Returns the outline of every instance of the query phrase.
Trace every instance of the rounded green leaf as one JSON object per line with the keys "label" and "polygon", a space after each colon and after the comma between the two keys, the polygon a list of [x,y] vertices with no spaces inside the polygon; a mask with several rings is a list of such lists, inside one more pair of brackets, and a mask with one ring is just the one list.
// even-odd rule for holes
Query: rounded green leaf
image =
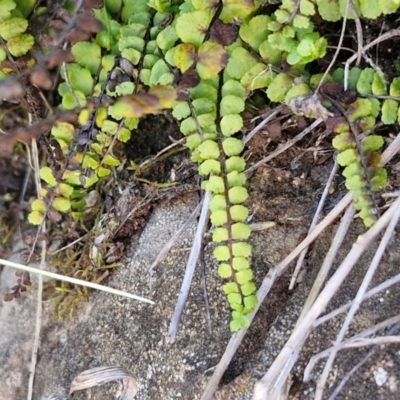
{"label": "rounded green leaf", "polygon": [[228,193],[229,201],[233,204],[240,204],[247,200],[248,196],[248,193],[246,188],[238,186],[237,186],[230,189],[229,189]]}
{"label": "rounded green leaf", "polygon": [[169,25],[159,33],[156,40],[158,47],[163,50],[167,50],[171,48],[175,43],[178,39],[178,35],[176,30],[175,29],[172,25]]}
{"label": "rounded green leaf", "polygon": [[109,175],[110,175],[111,171],[110,169],[102,167],[101,167],[97,169],[97,174],[99,178],[105,177]]}
{"label": "rounded green leaf", "polygon": [[228,64],[226,68],[226,73],[231,77],[240,80],[257,62],[255,58],[246,50],[242,47],[236,47],[232,52],[229,58]]}
{"label": "rounded green leaf", "polygon": [[212,224],[216,226],[221,226],[226,224],[228,220],[227,211],[225,210],[217,210],[213,212],[212,211],[210,219]]}
{"label": "rounded green leaf", "polygon": [[73,125],[69,123],[63,122],[56,122],[56,123],[51,130],[51,134],[54,138],[62,140],[69,144],[73,139],[75,135],[75,129]]}
{"label": "rounded green leaf", "polygon": [[244,100],[240,97],[239,97],[232,95],[227,95],[222,98],[220,105],[220,112],[221,116],[223,116],[231,114],[238,114],[242,112],[244,110],[245,106]]}
{"label": "rounded green leaf", "polygon": [[176,27],[175,27],[177,36],[185,43],[192,43],[198,48],[203,41],[211,20],[211,11],[200,10],[196,11],[187,13],[180,15],[177,19]]}
{"label": "rounded green leaf", "polygon": [[232,266],[235,271],[239,271],[244,270],[250,268],[250,264],[248,259],[244,257],[233,257],[233,259]]}
{"label": "rounded green leaf", "polygon": [[198,150],[200,154],[203,159],[218,159],[220,154],[219,148],[217,143],[211,140],[205,140],[203,143],[198,146]]}
{"label": "rounded green leaf", "polygon": [[233,255],[236,257],[248,257],[251,255],[252,249],[251,245],[249,243],[245,242],[235,242],[237,243],[233,243],[232,248]]}
{"label": "rounded green leaf", "polygon": [[257,51],[262,42],[267,39],[270,32],[267,27],[269,22],[271,22],[271,18],[266,15],[259,15],[252,18],[247,22],[242,24],[240,27],[239,34],[241,39],[250,45],[253,49]]}
{"label": "rounded green leaf", "polygon": [[228,246],[217,246],[214,250],[214,252],[213,253],[215,258],[219,261],[226,261],[230,259],[230,251]]}
{"label": "rounded green leaf", "polygon": [[250,326],[250,322],[248,318],[244,315],[240,314],[240,317],[236,318],[231,320],[230,325],[230,329],[232,332],[236,332],[243,328]]}
{"label": "rounded green leaf", "polygon": [[366,155],[371,153],[381,148],[384,144],[384,140],[382,136],[376,135],[370,135],[362,139],[361,143],[363,154]]}
{"label": "rounded green leaf", "polygon": [[190,149],[192,150],[198,147],[201,143],[202,142],[200,134],[196,133],[188,136],[187,135],[186,142],[186,146]]}
{"label": "rounded green leaf", "polygon": [[242,295],[239,293],[232,293],[227,296],[227,298],[229,303],[232,304],[241,304],[242,302]]}
{"label": "rounded green leaf", "polygon": [[84,67],[88,68],[92,75],[96,74],[100,66],[101,62],[101,49],[99,45],[94,42],[89,42],[83,41],[75,44],[71,47],[71,51],[74,56],[77,63]]}
{"label": "rounded green leaf", "polygon": [[53,202],[52,205],[52,206],[54,209],[63,213],[65,213],[69,211],[71,207],[71,203],[70,200],[62,197],[56,197]]}
{"label": "rounded green leaf", "polygon": [[227,206],[226,202],[225,195],[219,194],[213,196],[210,202],[209,208],[212,212],[218,210],[225,210]]}
{"label": "rounded green leaf", "polygon": [[223,291],[226,293],[224,294],[236,293],[240,293],[238,285],[234,282],[229,282],[223,285]]}
{"label": "rounded green leaf", "polygon": [[211,176],[205,185],[205,189],[206,191],[210,191],[216,194],[219,194],[224,193],[225,189],[223,178],[218,176]]}
{"label": "rounded green leaf", "polygon": [[175,119],[181,120],[190,116],[191,114],[190,108],[187,102],[185,101],[180,101],[175,104],[173,108],[172,113]]}
{"label": "rounded green leaf", "polygon": [[231,157],[226,160],[226,169],[228,173],[233,172],[231,171],[236,171],[240,172],[244,171],[245,167],[246,167],[246,163],[243,157],[235,156]]}
{"label": "rounded green leaf", "polygon": [[62,196],[69,199],[75,189],[71,186],[65,183],[61,183],[57,186],[56,190],[56,194]]}
{"label": "rounded green leaf", "polygon": [[346,166],[356,162],[360,164],[360,156],[357,150],[355,149],[347,149],[339,153],[337,157],[337,161],[340,166]]}
{"label": "rounded green leaf", "polygon": [[[248,296],[256,292],[256,287],[254,283],[252,282],[248,282],[240,287],[241,291],[244,296]],[[247,304],[246,307],[248,307]]]}
{"label": "rounded green leaf", "polygon": [[363,189],[366,188],[367,184],[366,179],[361,175],[354,175],[346,179],[346,181],[345,185],[348,190],[351,190],[358,191]]}
{"label": "rounded green leaf", "polygon": [[227,228],[216,228],[213,233],[213,242],[220,242],[227,241],[228,239],[228,232]]}
{"label": "rounded green leaf", "polygon": [[341,19],[342,17],[340,10],[339,2],[337,1],[325,0],[318,0],[317,5],[318,3],[318,11],[324,21],[335,22]]}
{"label": "rounded green leaf", "polygon": [[31,206],[31,210],[40,212],[41,214],[45,214],[47,207],[46,203],[41,199],[36,199],[32,202]]}
{"label": "rounded green leaf", "polygon": [[286,94],[285,99],[285,103],[288,104],[295,98],[302,96],[308,95],[312,92],[310,87],[305,83],[301,83],[299,84],[294,86],[289,89]]}
{"label": "rounded green leaf", "polygon": [[279,73],[281,74],[277,74],[270,84],[267,90],[267,95],[270,100],[274,102],[281,102],[285,99],[286,94],[293,85],[293,79],[290,75],[283,73]]}
{"label": "rounded green leaf", "polygon": [[240,240],[245,240],[249,238],[251,234],[251,230],[249,226],[248,225],[241,222],[232,225],[231,230],[232,228],[232,235],[233,239]]}
{"label": "rounded green leaf", "polygon": [[117,136],[119,141],[123,143],[125,143],[129,141],[131,137],[131,131],[128,129],[124,127],[120,129]]}
{"label": "rounded green leaf", "polygon": [[366,68],[361,71],[359,78],[357,82],[357,91],[362,94],[372,94],[372,83],[374,78],[375,72],[375,70],[371,68]]}
{"label": "rounded green leaf", "polygon": [[372,93],[375,95],[385,95],[386,93],[386,86],[384,82],[379,74],[375,72],[373,79],[372,86]]}
{"label": "rounded green leaf", "polygon": [[247,17],[252,13],[256,6],[254,1],[232,0],[224,0],[223,4],[224,6],[220,16],[220,18],[223,22],[228,23],[232,22],[236,18],[243,20]]}
{"label": "rounded green leaf", "polygon": [[243,173],[235,171],[233,171],[227,174],[228,185],[231,187],[234,186],[244,186],[246,182],[246,175]]}
{"label": "rounded green leaf", "polygon": [[232,269],[229,264],[220,264],[218,268],[218,273],[221,278],[230,278],[232,275]]}
{"label": "rounded green leaf", "polygon": [[17,36],[22,33],[25,32],[28,26],[28,22],[25,18],[13,17],[15,18],[11,18],[4,21],[0,24],[0,34],[3,39],[7,41],[13,37]]}
{"label": "rounded green leaf", "polygon": [[397,101],[390,99],[386,99],[383,103],[381,111],[382,112],[381,119],[384,124],[394,124],[397,120],[399,107],[399,103]]}
{"label": "rounded green leaf", "polygon": [[180,69],[182,73],[188,70],[193,64],[196,59],[196,50],[194,45],[190,43],[183,43],[176,46],[174,53],[174,62],[176,66]]}
{"label": "rounded green leaf", "polygon": [[221,172],[221,165],[219,161],[211,159],[208,159],[201,164],[198,169],[199,174],[205,176],[209,175],[212,173],[220,174]]}
{"label": "rounded green leaf", "polygon": [[190,117],[183,120],[180,125],[180,129],[183,134],[186,135],[193,133],[196,133],[198,129],[197,128],[196,122],[194,118],[192,117]]}
{"label": "rounded green leaf", "polygon": [[32,211],[32,212],[28,214],[28,222],[34,225],[39,225],[43,222],[44,216],[43,214],[38,211]]}
{"label": "rounded green leaf", "polygon": [[240,81],[245,88],[248,92],[258,89],[268,87],[272,81],[275,75],[275,73],[271,71],[269,67],[262,63],[257,63],[244,75]]}
{"label": "rounded green leaf", "polygon": [[206,98],[199,98],[194,100],[193,100],[192,104],[198,116],[204,114],[212,114],[213,116],[213,120],[215,120],[215,116],[214,115],[216,110],[216,106],[214,102]]}
{"label": "rounded green leaf", "polygon": [[243,151],[244,147],[243,141],[232,137],[228,137],[230,138],[226,138],[223,142],[222,145],[224,152],[227,156],[236,156],[240,154]]}
{"label": "rounded green leaf", "polygon": [[226,81],[222,87],[221,93],[223,98],[229,95],[238,96],[236,97],[243,98],[245,95],[245,89],[241,83],[234,79],[229,79],[231,80]]}
{"label": "rounded green leaf", "polygon": [[372,104],[370,100],[366,98],[359,98],[349,106],[348,112],[350,121],[353,122],[359,119],[367,116],[371,114],[372,108]]}
{"label": "rounded green leaf", "polygon": [[357,144],[355,139],[353,133],[349,131],[347,131],[334,136],[336,137],[332,140],[332,144],[334,148],[340,151],[343,151],[350,148],[356,148]]}
{"label": "rounded green leaf", "polygon": [[241,116],[237,114],[232,114],[224,116],[221,120],[221,128],[222,134],[226,136],[230,136],[234,134],[240,130],[243,126],[243,120]]}
{"label": "rounded green leaf", "polygon": [[258,299],[257,299],[256,295],[252,295],[245,297],[243,300],[246,309],[253,310],[257,304],[258,303]]}
{"label": "rounded green leaf", "polygon": [[20,34],[20,35],[12,37],[7,43],[7,47],[10,53],[15,57],[19,57],[24,55],[33,47],[34,43],[34,39],[32,35],[28,34]]}
{"label": "rounded green leaf", "polygon": [[238,221],[242,222],[246,220],[249,214],[249,212],[248,208],[242,205],[235,205],[231,207],[230,206],[230,211],[231,217],[234,221]]}
{"label": "rounded green leaf", "polygon": [[253,273],[251,269],[246,269],[244,270],[239,271],[235,274],[237,282],[241,285],[243,285],[253,280]]}
{"label": "rounded green leaf", "polygon": [[106,165],[115,166],[119,166],[121,162],[114,157],[109,154],[107,154],[103,159],[103,163]]}
{"label": "rounded green leaf", "polygon": [[39,174],[42,180],[43,180],[52,187],[56,186],[57,182],[53,174],[52,170],[48,167],[42,167],[40,170]]}

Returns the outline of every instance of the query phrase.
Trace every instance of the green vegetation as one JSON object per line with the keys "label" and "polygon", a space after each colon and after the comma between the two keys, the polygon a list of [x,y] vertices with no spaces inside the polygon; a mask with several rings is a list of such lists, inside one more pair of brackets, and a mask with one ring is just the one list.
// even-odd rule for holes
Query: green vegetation
{"label": "green vegetation", "polygon": [[[205,177],[202,189],[212,192],[211,221],[215,227],[213,240],[216,244],[214,254],[219,263],[218,273],[226,282],[223,287],[232,311],[231,330],[236,331],[248,324],[247,316],[257,304],[256,289],[250,264],[251,246],[248,242],[251,230],[246,223],[249,211],[245,204],[248,197],[246,188],[245,161],[241,156],[244,146],[240,136],[244,123],[241,113],[245,110],[247,98],[255,91],[263,91],[271,102],[282,102],[310,118],[324,117],[336,134],[333,141],[348,189],[354,191],[355,205],[368,228],[378,217],[373,195],[387,184],[386,172],[379,164],[383,139],[375,134],[360,139],[360,133],[370,129],[379,121],[388,124],[398,123],[400,119],[398,99],[381,99],[385,95],[399,97],[399,77],[389,85],[382,73],[371,68],[350,70],[349,89],[354,92],[350,102],[343,99],[344,72],[340,67],[322,79],[322,74],[312,74],[312,63],[326,55],[329,41],[318,33],[317,17],[330,22],[357,16],[371,19],[397,11],[400,5],[398,0],[352,1],[356,9],[346,8],[346,0],[286,0],[274,5],[266,1],[254,0],[105,0],[104,6],[93,11],[102,28],[92,25],[85,38],[66,41],[74,60],[66,56],[60,64],[59,110],[76,112],[78,128],[71,122],[57,122],[51,130],[54,156],[60,168],[42,167],[40,175],[46,185],[41,198],[33,202],[29,221],[39,225],[51,209],[61,219],[61,213],[76,220],[82,219],[87,189],[107,178],[120,161],[112,152],[117,142],[128,142],[142,115],[156,113],[163,108],[172,108],[172,114],[179,122],[193,161],[197,162],[199,174]],[[27,32],[29,23],[35,24],[37,17],[47,12],[46,7],[32,8],[34,3],[5,0],[0,6],[0,34],[6,47],[0,50],[0,61],[27,56],[34,45],[33,36]],[[3,78],[15,71],[4,65],[0,70]],[[36,60],[29,56],[25,68],[31,67]],[[332,118],[334,108],[340,111],[341,117]],[[78,143],[76,136],[86,138],[85,143]]]}

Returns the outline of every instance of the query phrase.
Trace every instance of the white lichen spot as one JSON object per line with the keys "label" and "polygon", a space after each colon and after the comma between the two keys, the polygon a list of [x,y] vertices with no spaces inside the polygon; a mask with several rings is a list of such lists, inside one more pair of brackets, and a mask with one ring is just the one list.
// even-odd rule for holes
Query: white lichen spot
{"label": "white lichen spot", "polygon": [[386,370],[385,370],[381,367],[380,367],[373,371],[373,376],[374,374],[375,381],[378,386],[381,386],[385,384],[387,380],[388,376],[388,374]]}

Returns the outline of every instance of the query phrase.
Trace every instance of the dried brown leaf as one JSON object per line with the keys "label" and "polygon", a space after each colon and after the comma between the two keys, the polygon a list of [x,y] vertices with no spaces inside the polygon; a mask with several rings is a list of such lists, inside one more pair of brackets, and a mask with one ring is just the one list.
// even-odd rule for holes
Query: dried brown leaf
{"label": "dried brown leaf", "polygon": [[67,63],[69,62],[73,62],[75,59],[70,50],[65,50],[59,49],[55,51],[49,56],[49,57],[46,64],[49,69],[51,69],[55,67],[60,65],[65,62]]}
{"label": "dried brown leaf", "polygon": [[93,14],[89,12],[84,12],[82,13],[77,15],[74,26],[78,29],[91,34],[100,32],[103,30],[103,26],[101,22],[95,18]]}
{"label": "dried brown leaf", "polygon": [[235,42],[238,37],[238,30],[236,26],[232,24],[226,24],[221,21],[218,18],[213,24],[210,29],[210,40],[214,42],[218,43],[224,46],[228,46]]}
{"label": "dried brown leaf", "polygon": [[124,383],[124,389],[119,400],[130,400],[134,398],[137,392],[136,382],[131,373],[124,369],[119,367],[106,366],[104,367],[98,367],[87,370],[77,375],[71,384],[69,396],[71,396],[73,392],[90,388],[95,386],[99,386],[112,381],[123,379]]}
{"label": "dried brown leaf", "polygon": [[53,86],[53,81],[49,73],[45,68],[41,67],[36,67],[31,73],[29,78],[32,85],[33,85],[41,89],[47,90],[51,90]]}

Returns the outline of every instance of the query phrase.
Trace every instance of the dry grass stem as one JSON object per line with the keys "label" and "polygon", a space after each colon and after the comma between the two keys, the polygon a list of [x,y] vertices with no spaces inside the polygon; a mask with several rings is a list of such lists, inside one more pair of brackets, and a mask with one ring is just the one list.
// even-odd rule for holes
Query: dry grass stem
{"label": "dry grass stem", "polygon": [[256,383],[253,398],[253,400],[259,400],[264,399],[266,393],[268,399],[274,400],[279,392],[280,386],[276,382],[281,376],[281,371],[285,369],[291,369],[296,361],[292,355],[295,349],[302,346],[308,336],[317,317],[324,311],[330,300],[336,292],[353,267],[365,250],[377,237],[380,233],[390,222],[397,213],[400,213],[400,198],[398,198],[381,218],[377,221],[375,225],[364,234],[358,237],[351,250],[345,258],[337,270],[328,282],[301,323],[294,330],[283,348],[267,372],[261,380]]}
{"label": "dry grass stem", "polygon": [[[398,274],[393,277],[383,282],[367,292],[363,297],[362,301],[366,300],[379,293],[400,282],[400,274]],[[323,316],[316,320],[313,326],[314,328],[324,323],[349,309],[353,303],[353,300]]]}
{"label": "dry grass stem", "polygon": [[[362,282],[352,305],[335,342],[335,346],[339,346],[343,339],[355,315],[361,304],[364,295],[379,265],[380,261],[393,234],[399,218],[400,218],[400,207],[398,207],[393,216],[388,226],[371,263]],[[322,399],[323,392],[328,376],[336,355],[336,351],[332,350],[327,361],[322,374],[317,384],[315,398],[317,400]]]}
{"label": "dry grass stem", "polygon": [[66,276],[32,267],[2,259],[0,257],[0,265],[3,265],[29,272],[30,273],[41,275],[53,279],[64,281],[73,284],[88,287],[92,289],[98,290],[116,295],[121,296],[151,304],[155,303],[151,300],[147,299],[143,297],[132,294],[108,287],[90,282]]}
{"label": "dry grass stem", "polygon": [[184,278],[182,284],[181,289],[175,309],[173,317],[171,321],[167,337],[167,342],[172,343],[174,342],[177,332],[181,315],[185,305],[190,289],[191,282],[193,277],[195,267],[197,263],[201,251],[203,238],[208,220],[209,210],[209,205],[211,198],[211,192],[206,192],[204,196],[202,208],[195,237],[187,265]]}
{"label": "dry grass stem", "polygon": [[[322,211],[332,183],[335,176],[338,170],[338,165],[335,159],[335,162],[329,177],[327,181],[322,195],[321,196],[317,209],[315,213],[309,229],[308,234],[310,234],[315,227],[318,221],[320,214]],[[303,264],[303,262],[308,250],[308,247],[301,252],[297,261],[296,266],[291,279],[289,287],[289,290],[293,290],[294,287],[297,280],[298,275]]]}
{"label": "dry grass stem", "polygon": [[305,382],[309,381],[311,373],[317,362],[322,359],[329,356],[334,349],[343,349],[345,344],[348,348],[349,345],[363,339],[375,334],[380,331],[392,325],[400,322],[400,315],[396,315],[369,328],[357,334],[343,342],[339,344],[333,346],[313,356],[310,360],[304,372],[304,380]]}
{"label": "dry grass stem", "polygon": [[[329,398],[329,400],[334,400],[339,393],[340,393],[344,386],[353,374],[366,362],[376,353],[379,348],[379,346],[374,346],[361,361],[354,366],[342,379],[338,386],[335,389]],[[398,323],[390,329],[389,330],[386,334],[387,336],[392,335],[397,332],[400,328],[400,323]]]}
{"label": "dry grass stem", "polygon": [[[42,317],[42,304],[43,282],[43,278],[41,274],[38,278],[37,305],[35,327],[35,332],[33,342],[31,358],[30,373],[28,383],[28,389],[27,400],[31,400],[33,395],[33,387],[35,375],[38,351],[40,342],[40,336]],[[38,149],[36,139],[32,139],[32,158],[34,169],[37,196],[40,198],[41,188],[41,182],[39,174],[39,169],[40,171]],[[44,269],[46,265],[46,240],[41,240],[41,250],[40,269]],[[46,223],[43,223],[41,232],[46,233]]]}
{"label": "dry grass stem", "polygon": [[243,143],[245,144],[253,138],[268,122],[272,120],[274,116],[276,116],[283,108],[283,104],[279,106],[275,107],[269,115],[260,123],[248,134],[243,138]]}
{"label": "dry grass stem", "polygon": [[317,118],[311,125],[305,129],[300,133],[290,140],[266,157],[262,159],[252,166],[245,171],[245,173],[249,173],[253,171],[262,165],[270,161],[289,148],[309,133],[320,124],[323,122],[323,118]]}
{"label": "dry grass stem", "polygon": [[[400,36],[400,29],[394,29],[380,36],[376,39],[364,46],[363,45],[362,52],[364,53],[370,48],[384,41],[396,36]],[[358,59],[358,54],[355,54],[352,56],[346,61],[344,71],[344,89],[347,90],[348,88],[348,82],[349,70],[350,64],[355,61],[354,60]]]}

